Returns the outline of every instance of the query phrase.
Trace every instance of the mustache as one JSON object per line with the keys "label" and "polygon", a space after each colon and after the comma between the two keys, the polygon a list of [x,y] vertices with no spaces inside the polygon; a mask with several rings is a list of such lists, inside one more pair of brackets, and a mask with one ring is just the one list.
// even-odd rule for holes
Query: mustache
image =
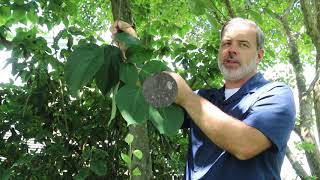
{"label": "mustache", "polygon": [[223,58],[223,62],[231,62],[240,63],[240,60],[236,58],[232,57],[225,57],[227,58]]}

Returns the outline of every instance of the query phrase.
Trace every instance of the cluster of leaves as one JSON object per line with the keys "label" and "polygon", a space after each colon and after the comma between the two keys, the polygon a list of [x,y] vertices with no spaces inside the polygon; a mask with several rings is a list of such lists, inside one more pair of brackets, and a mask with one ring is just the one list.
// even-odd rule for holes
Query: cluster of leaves
{"label": "cluster of leaves", "polygon": [[[3,22],[0,27],[1,40],[8,39],[9,45],[0,47],[12,51],[12,55],[7,61],[12,67],[12,74],[21,79],[23,83],[20,87],[14,86],[13,82],[1,85],[1,124],[1,162],[0,169],[1,179],[16,179],[31,178],[46,179],[50,178],[57,179],[65,178],[86,179],[97,178],[108,179],[115,178],[126,179],[127,164],[121,160],[121,152],[128,152],[128,147],[124,140],[127,133],[127,123],[112,112],[115,99],[110,98],[108,93],[111,88],[117,89],[114,85],[120,82],[119,94],[124,94],[123,101],[125,105],[133,98],[125,96],[128,92],[134,90],[134,95],[141,93],[139,85],[148,76],[156,71],[168,70],[165,64],[157,60],[150,61],[151,52],[155,58],[158,51],[143,51],[127,49],[128,59],[124,63],[120,58],[118,49],[109,45],[96,46],[97,38],[97,28],[90,26],[91,22],[86,20],[86,16],[78,16],[84,14],[89,17],[93,9],[87,9],[88,13],[81,13],[80,9],[85,10],[82,1],[40,1],[21,1],[20,5],[24,12],[18,17],[15,12],[15,8],[18,1],[5,1],[1,6],[7,14],[1,14]],[[153,127],[149,132],[152,137],[152,143],[155,172],[166,172],[170,169],[180,169],[180,176],[183,171],[185,146],[177,151],[173,152],[179,144],[171,143],[180,140],[180,134],[171,138],[160,136],[166,139],[166,143],[158,144],[159,135]],[[93,76],[71,86],[82,86],[80,95],[75,99],[69,95],[77,93],[73,88],[66,88],[65,82],[72,83],[67,77],[68,72],[64,77],[64,71],[70,62],[65,65],[64,59],[78,59],[77,52],[83,57],[92,58],[98,62],[83,67],[89,67],[99,62],[101,68],[92,69]],[[37,25],[43,25],[50,29],[61,23],[66,26],[53,40],[52,45]],[[169,124],[170,128],[160,127],[160,132],[172,134],[176,133],[178,125],[174,127]],[[10,32],[10,28],[17,23],[32,24],[31,28],[27,26],[14,30],[15,33]],[[160,118],[166,113],[172,113],[171,109],[162,112],[151,108],[154,117]],[[27,143],[30,139],[42,145],[36,151]],[[110,64],[106,63],[105,54],[115,53],[118,58],[111,58]],[[167,153],[172,157],[178,157],[174,162],[168,161]],[[147,52],[149,52],[145,60],[139,58]],[[113,79],[113,83],[105,80],[108,76]],[[108,68],[118,72],[108,74]],[[36,14],[33,20],[27,14]],[[67,46],[61,45],[62,41],[67,42]],[[138,120],[145,120],[148,118],[138,118]],[[166,175],[176,174],[174,171]],[[90,71],[82,73],[89,75]],[[95,79],[94,83],[90,83],[92,79]],[[168,150],[167,145],[173,148]],[[115,117],[111,122],[110,117]],[[104,22],[102,19],[96,22]],[[183,119],[181,113],[179,119]],[[161,122],[149,122],[161,124]],[[104,79],[99,81],[99,77]],[[86,51],[89,47],[90,52]],[[131,121],[135,122],[136,118]]]}
{"label": "cluster of leaves", "polygon": [[119,90],[115,89],[113,96],[123,118],[127,121],[128,125],[136,123],[141,123],[150,120],[157,128],[160,132],[169,135],[175,134],[181,126],[183,121],[183,113],[182,109],[175,105],[164,108],[154,108],[146,103],[142,94],[141,84],[147,77],[157,72],[160,72],[168,69],[165,64],[160,61],[151,61],[149,60],[152,54],[151,50],[143,46],[140,41],[125,33],[120,33],[115,36],[115,41],[117,41],[125,44],[127,49],[126,56],[126,61],[124,62],[121,57],[122,54],[119,48],[109,45],[101,47],[94,44],[87,44],[79,45],[70,56],[68,59],[65,70],[65,78],[66,82],[69,87],[71,94],[75,95],[77,91],[94,77],[97,86],[105,96],[108,92],[118,84],[120,79],[125,84]]}
{"label": "cluster of leaves", "polygon": [[[115,176],[125,180],[126,165],[122,163],[119,151],[126,149],[126,145],[123,140],[127,131],[123,121],[119,120],[108,124],[108,118],[111,114],[112,99],[103,96],[89,86],[83,89],[81,98],[72,99],[66,89],[63,77],[64,64],[61,59],[56,58],[58,53],[62,59],[70,56],[73,38],[82,37],[83,43],[90,42],[92,33],[78,33],[84,31],[81,27],[69,26],[54,38],[54,43],[50,45],[48,38],[44,38],[37,23],[41,25],[46,25],[49,29],[61,23],[68,24],[69,17],[77,7],[74,1],[16,1],[1,1],[1,22],[0,31],[1,42],[7,42],[1,45],[1,49],[5,47],[12,52],[7,64],[12,66],[12,74],[22,79],[23,85],[14,87],[13,82],[6,84],[1,84],[0,93],[0,106],[1,148],[0,179],[53,179],[70,178],[81,179],[99,177],[110,179]],[[18,23],[32,23],[31,27],[26,26],[22,28],[14,29],[14,35],[9,28]],[[59,46],[59,39],[68,39],[67,48]],[[38,150],[30,146],[30,139],[39,145]],[[33,13],[37,13],[35,20],[29,17]]]}
{"label": "cluster of leaves", "polygon": [[[84,89],[82,99],[71,101],[69,96],[54,92],[56,88],[45,90],[48,96],[43,96],[43,91],[37,89],[22,88],[11,85],[2,85],[1,92],[1,117],[4,121],[0,122],[1,130],[1,138],[5,140],[1,142],[1,155],[3,159],[1,161],[1,178],[10,177],[14,179],[25,178],[34,178],[47,179],[50,174],[50,178],[59,179],[62,177],[73,177],[77,179],[82,179],[86,177],[105,176],[105,178],[114,176],[121,177],[125,169],[125,165],[119,161],[118,151],[126,148],[124,143],[121,130],[126,130],[120,123],[111,124],[108,128],[105,116],[109,116],[111,112],[110,102],[111,98],[105,98],[98,94]],[[26,141],[33,138],[35,142],[43,145],[37,150],[31,148]],[[4,137],[10,132],[9,139]],[[109,169],[120,169],[116,172]],[[110,176],[106,176],[108,171]]]}

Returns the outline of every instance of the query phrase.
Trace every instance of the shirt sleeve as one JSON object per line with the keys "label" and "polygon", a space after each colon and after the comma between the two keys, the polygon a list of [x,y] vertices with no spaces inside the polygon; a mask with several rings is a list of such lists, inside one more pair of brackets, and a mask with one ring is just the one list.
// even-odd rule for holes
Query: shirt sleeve
{"label": "shirt sleeve", "polygon": [[261,132],[270,140],[279,151],[286,147],[287,142],[294,127],[295,116],[296,112],[295,108],[295,104],[292,92],[289,87],[285,85],[277,86],[262,94],[249,110],[248,116],[243,120],[244,123],[259,130]]}

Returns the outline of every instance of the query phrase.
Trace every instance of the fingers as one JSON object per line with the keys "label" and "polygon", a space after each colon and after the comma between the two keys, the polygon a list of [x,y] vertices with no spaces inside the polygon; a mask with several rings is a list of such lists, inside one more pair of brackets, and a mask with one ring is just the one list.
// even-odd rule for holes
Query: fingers
{"label": "fingers", "polygon": [[165,71],[163,72],[168,74],[176,81],[177,85],[178,92],[176,97],[175,99],[175,103],[181,105],[182,105],[189,96],[189,95],[194,92],[192,90],[183,78],[178,74],[174,72]]}
{"label": "fingers", "polygon": [[112,38],[116,33],[123,32],[127,33],[131,35],[132,35],[132,36],[137,38],[137,34],[135,30],[134,31],[133,26],[126,22],[120,20],[116,20],[111,27],[110,30],[112,34]]}

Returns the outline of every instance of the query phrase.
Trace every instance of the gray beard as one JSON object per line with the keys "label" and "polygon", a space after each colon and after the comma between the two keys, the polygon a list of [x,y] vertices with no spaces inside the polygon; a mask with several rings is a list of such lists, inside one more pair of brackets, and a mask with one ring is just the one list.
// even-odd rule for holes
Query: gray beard
{"label": "gray beard", "polygon": [[255,59],[251,59],[253,60],[247,65],[240,64],[240,67],[236,69],[229,69],[224,66],[219,60],[218,65],[218,66],[220,70],[223,75],[225,80],[232,81],[237,81],[242,79],[250,74],[255,70],[257,69],[257,65],[255,61]]}

